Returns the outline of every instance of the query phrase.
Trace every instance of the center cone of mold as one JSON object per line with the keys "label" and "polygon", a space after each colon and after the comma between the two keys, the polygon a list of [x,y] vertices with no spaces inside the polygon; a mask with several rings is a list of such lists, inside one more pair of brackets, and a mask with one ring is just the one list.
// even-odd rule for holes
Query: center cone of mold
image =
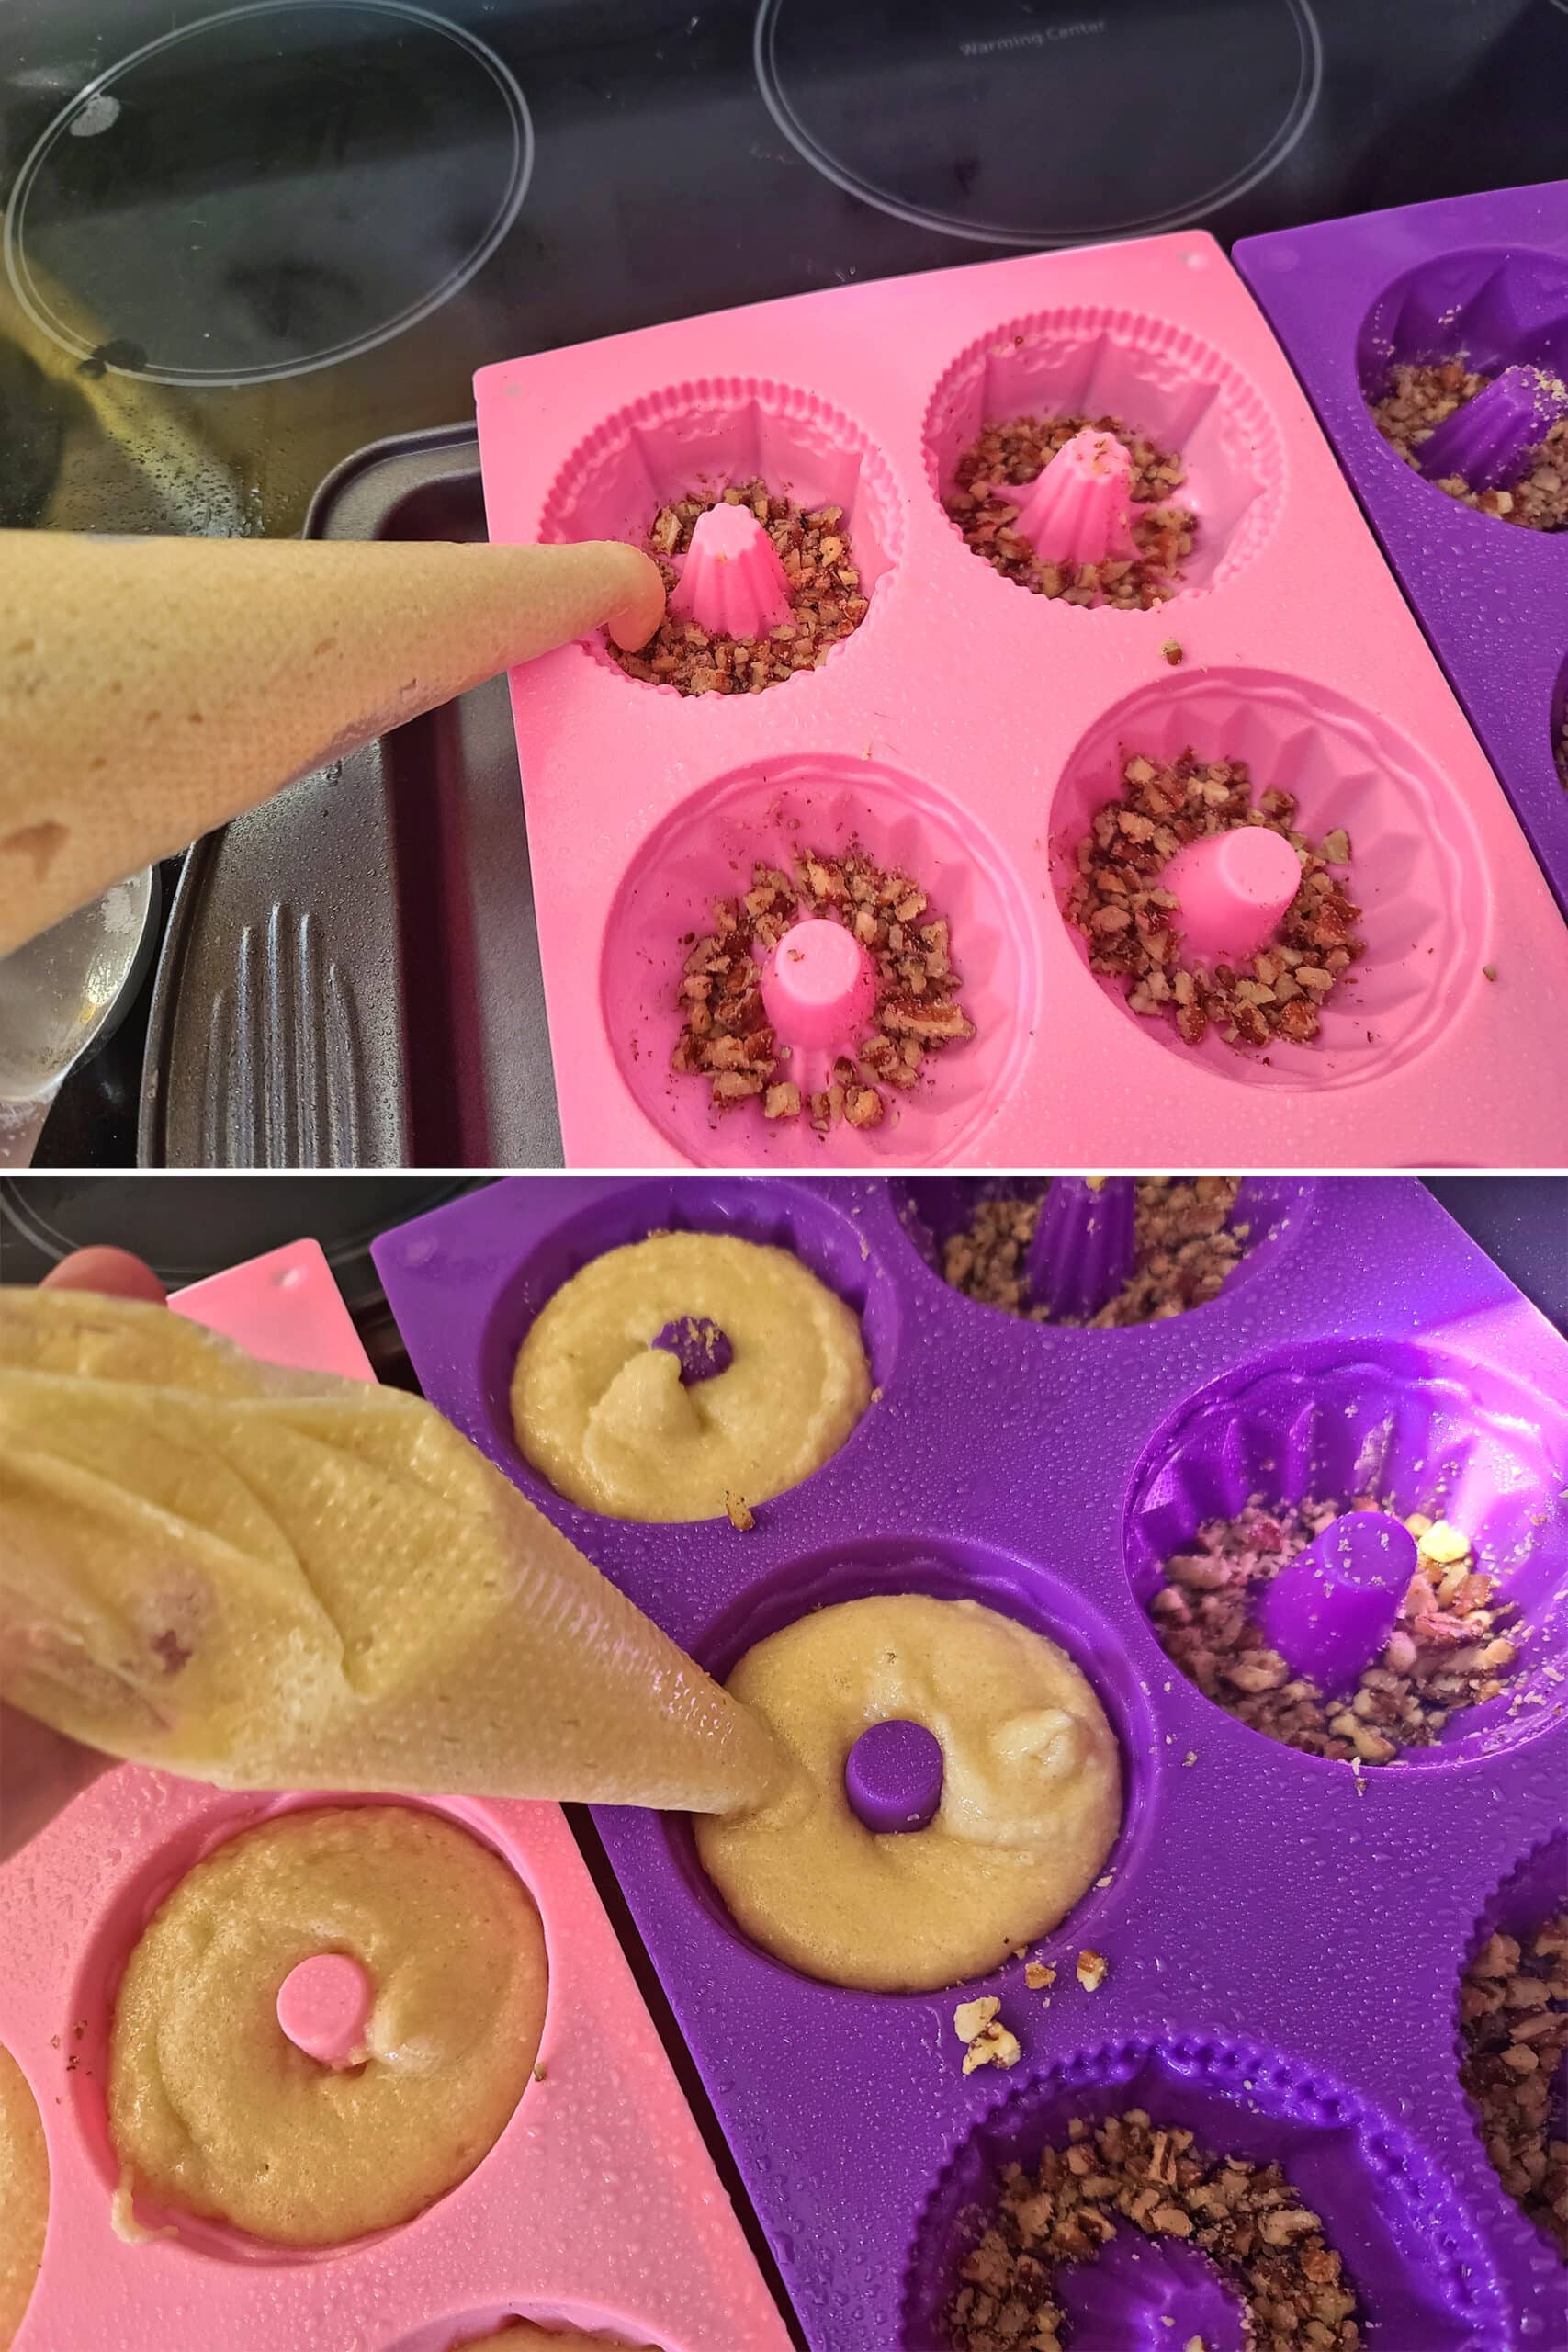
{"label": "center cone of mold", "polygon": [[364,2036],[373,2003],[369,1980],[362,1965],[348,1954],[324,1952],[300,1962],[283,1981],[276,1996],[276,2018],[285,2034],[298,2048],[327,2067],[341,2069],[364,2053]]}
{"label": "center cone of mold", "polygon": [[1091,2260],[1063,2266],[1055,2290],[1070,2325],[1073,2352],[1178,2352],[1196,2339],[1206,2352],[1244,2352],[1248,2339],[1242,2304],[1201,2250],[1170,2237],[1146,2239],[1129,2230],[1110,2240]]}
{"label": "center cone of mold", "polygon": [[733,1360],[733,1347],[723,1329],[711,1318],[686,1316],[666,1324],[652,1340],[651,1347],[675,1355],[680,1364],[682,1385],[711,1378],[728,1369]]}
{"label": "center cone of mold", "polygon": [[874,1834],[887,1835],[918,1831],[928,1826],[940,1806],[943,1779],[943,1753],[938,1738],[924,1725],[912,1720],[893,1717],[872,1724],[853,1744],[845,1761],[844,1781],[847,1799],[861,1823]]}
{"label": "center cone of mold", "polygon": [[1384,1647],[1416,1566],[1416,1544],[1400,1520],[1378,1511],[1353,1511],[1336,1520],[1278,1574],[1266,1589],[1259,1612],[1264,1635],[1295,1674],[1311,1679],[1326,1699],[1347,1692]]}
{"label": "center cone of mold", "polygon": [[1245,825],[1198,839],[1178,851],[1160,873],[1160,886],[1179,900],[1176,922],[1188,959],[1211,965],[1220,961],[1247,962],[1272,936],[1301,887],[1301,862],[1287,839],[1265,825]]}
{"label": "center cone of mold", "polygon": [[711,636],[759,638],[787,618],[790,608],[787,578],[767,532],[748,506],[721,503],[698,517],[678,582],[669,599],[671,612],[678,618],[693,621]]}
{"label": "center cone of mold", "polygon": [[1087,1321],[1123,1287],[1134,1269],[1135,1185],[1132,1177],[1107,1178],[1095,1184],[1081,1177],[1053,1178],[1027,1252],[1026,1269],[1031,1299],[1055,1320]]}
{"label": "center cone of mold", "polygon": [[828,918],[809,918],[786,930],[766,959],[760,986],[768,1018],[780,1040],[798,1047],[826,1047],[845,1044],[868,1023],[875,1002],[875,976],[867,952],[846,927]]}
{"label": "center cone of mold", "polygon": [[1091,562],[1134,556],[1130,454],[1114,436],[1086,428],[1076,434],[1050,460],[1034,481],[1020,488],[1000,485],[998,494],[1020,507],[1017,527],[1043,561]]}
{"label": "center cone of mold", "polygon": [[1521,363],[1506,368],[1484,389],[1439,424],[1416,452],[1418,468],[1429,480],[1439,481],[1458,475],[1475,492],[1504,487],[1517,479],[1525,468],[1525,461],[1560,418],[1568,413],[1568,383],[1542,370]]}

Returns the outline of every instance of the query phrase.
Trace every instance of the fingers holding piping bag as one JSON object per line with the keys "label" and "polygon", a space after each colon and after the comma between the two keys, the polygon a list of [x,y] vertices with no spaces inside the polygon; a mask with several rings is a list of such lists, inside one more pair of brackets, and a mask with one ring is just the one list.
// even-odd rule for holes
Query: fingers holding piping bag
{"label": "fingers holding piping bag", "polygon": [[660,572],[646,554],[615,541],[533,548],[431,543],[95,538],[51,532],[0,533],[0,954],[6,953],[124,876],[274,795],[287,784],[507,668],[563,646],[603,624],[624,648],[647,642],[665,608]]}

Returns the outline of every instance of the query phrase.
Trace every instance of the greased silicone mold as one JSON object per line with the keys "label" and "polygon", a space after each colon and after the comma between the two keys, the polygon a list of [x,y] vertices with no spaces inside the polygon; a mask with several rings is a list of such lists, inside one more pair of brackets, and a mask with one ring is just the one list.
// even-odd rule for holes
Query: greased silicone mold
{"label": "greased silicone mold", "polygon": [[[1211,239],[1186,233],[804,295],[490,367],[475,381],[490,531],[500,541],[645,536],[660,502],[697,484],[763,477],[804,504],[840,503],[870,607],[822,665],[754,695],[690,696],[625,675],[600,643],[566,647],[512,677],[566,1158],[572,1165],[1003,1164],[1445,1164],[1474,1159],[1552,1165],[1568,1148],[1568,1118],[1543,1006],[1568,1001],[1568,943],[1501,793],[1382,562],[1284,357],[1239,278]],[[1314,1043],[1242,1055],[1213,1037],[1194,1051],[1089,971],[1084,941],[1060,910],[1074,845],[1132,752],[1188,745],[1297,790],[1308,835],[1347,826],[1368,949]],[[764,1119],[754,1101],[717,1114],[704,1079],[671,1071],[686,937],[780,848],[849,846],[908,869],[946,917],[976,1037],[930,1058],[927,1079],[868,1128]],[[1184,452],[1200,532],[1179,593],[1150,612],[1084,609],[1029,594],[970,550],[942,504],[959,455],[983,421],[1077,407],[1107,411]]]}
{"label": "greased silicone mold", "polygon": [[[1547,2352],[1568,2277],[1492,2174],[1456,2075],[1457,1976],[1493,1889],[1563,1824],[1568,1758],[1562,1619],[1568,1577],[1568,1345],[1415,1182],[1251,1179],[1237,1205],[1258,1242],[1216,1300],[1167,1323],[1100,1332],[1024,1324],[955,1294],[932,1268],[938,1240],[972,1206],[976,1187],[949,1176],[893,1182],[662,1178],[501,1183],[383,1237],[375,1256],[425,1391],[660,1623],[721,1675],[750,1643],[821,1603],[883,1589],[976,1596],[1052,1634],[1089,1675],[1122,1744],[1125,1825],[1103,1879],[1033,1954],[1058,1969],[1048,2008],[1016,1965],[942,1996],[874,1996],[810,1982],[760,1951],[729,1919],[682,1823],[601,1808],[604,1838],[817,2352],[938,2352],[959,2248],[998,2154],[1032,2153],[1071,2117],[1140,2103],[1224,2152],[1282,2160],[1346,2260],[1366,2318],[1368,2352]],[[726,1520],[670,1528],[604,1520],[563,1501],[522,1463],[508,1419],[511,1363],[533,1315],[574,1270],[604,1250],[673,1225],[788,1245],[861,1312],[878,1394],[840,1453],[738,1532]],[[1532,1631],[1521,1706],[1453,1723],[1439,1745],[1363,1772],[1281,1747],[1213,1706],[1163,1657],[1145,1608],[1154,1549],[1252,1476],[1284,1497],[1364,1470],[1383,1476],[1401,1509],[1438,1501],[1476,1527]],[[1203,2291],[1165,2254],[1150,2267],[1074,2281],[1102,2340],[1139,2352],[1170,2340],[1157,2321]],[[1012,2072],[962,2074],[954,2003],[988,1991],[1024,2048]],[[1087,1947],[1110,1962],[1100,1990],[1080,1987],[1075,1961]]]}
{"label": "greased silicone mold", "polygon": [[1367,405],[1383,393],[1390,362],[1468,357],[1485,371],[1521,365],[1568,377],[1568,180],[1436,201],[1239,241],[1235,258],[1285,345],[1403,584],[1495,764],[1564,911],[1568,914],[1568,795],[1552,759],[1564,718],[1562,677],[1568,674],[1568,535],[1535,532],[1464,507],[1411,469],[1380,434]]}
{"label": "greased silicone mold", "polygon": [[[220,2225],[136,2206],[139,2221],[176,2233],[127,2245],[109,2224],[116,2172],[102,2088],[115,1984],[144,1920],[189,1865],[240,1829],[291,1807],[377,1800],[224,1793],[141,1767],[114,1767],[0,1871],[0,1926],[6,1951],[0,2033],[29,2080],[45,2122],[51,2198],[42,2265],[15,2352],[442,2352],[515,2314],[673,2352],[788,2352],[789,2338],[749,2250],[560,1810],[547,1804],[416,1800],[482,1838],[519,1873],[543,1919],[551,1980],[538,2070],[493,2149],[466,2180],[408,2225],[322,2252],[266,2245]],[[305,1240],[191,1287],[171,1304],[269,1358],[368,1379],[373,1375],[319,1245]]]}

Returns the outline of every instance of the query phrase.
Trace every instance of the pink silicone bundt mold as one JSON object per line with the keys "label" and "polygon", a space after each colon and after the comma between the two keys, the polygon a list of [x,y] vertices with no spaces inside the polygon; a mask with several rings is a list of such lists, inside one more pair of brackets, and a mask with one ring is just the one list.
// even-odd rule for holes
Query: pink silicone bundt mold
{"label": "pink silicone bundt mold", "polygon": [[[877,616],[881,596],[900,554],[903,532],[900,501],[891,469],[863,430],[833,405],[813,394],[764,378],[702,378],[649,395],[614,414],[576,447],[549,488],[537,534],[547,543],[611,537],[643,546],[660,508],[694,491],[714,491],[761,478],[773,494],[787,496],[806,512],[839,505],[869,611],[858,630],[829,650],[829,662],[841,657]],[[604,669],[625,678],[596,635],[586,647]],[[643,691],[681,699],[673,686],[643,684]],[[746,703],[745,696],[706,696],[703,703]],[[676,591],[678,611],[684,580]]]}
{"label": "pink silicone bundt mold", "polygon": [[1097,305],[1078,305],[1010,322],[964,349],[939,379],[925,417],[924,438],[928,481],[939,501],[953,490],[956,462],[985,425],[1021,415],[1110,417],[1185,459],[1186,478],[1172,498],[1196,514],[1199,530],[1177,592],[1182,597],[1228,579],[1258,550],[1273,527],[1281,501],[1285,460],[1269,408],[1237,368],[1188,330],[1147,314]]}
{"label": "pink silicone bundt mold", "polygon": [[[745,767],[692,795],[646,840],[623,877],[605,926],[600,984],[604,1016],[624,1080],[647,1117],[684,1157],[699,1164],[861,1166],[955,1159],[1007,1092],[1024,1059],[1039,989],[1036,948],[1026,902],[1002,854],[976,823],[926,783],[873,760],[804,754]],[[719,1113],[701,1074],[676,1074],[669,1065],[682,1024],[676,993],[690,937],[710,930],[713,900],[748,889],[756,862],[790,869],[797,852],[841,853],[854,846],[912,876],[951,926],[951,956],[963,979],[956,994],[976,1034],[929,1057],[919,1088],[891,1097],[881,1125],[858,1130],[840,1121],[820,1139],[806,1116],[767,1123],[754,1100]],[[776,1072],[807,1089],[824,1086],[837,1046],[799,1043]]]}
{"label": "pink silicone bundt mold", "polygon": [[[1190,749],[1200,757],[1247,762],[1255,804],[1270,786],[1297,797],[1293,828],[1319,845],[1337,828],[1349,836],[1348,894],[1364,910],[1358,929],[1367,950],[1324,1008],[1319,1037],[1301,1045],[1278,1037],[1260,1051],[1236,1051],[1213,1031],[1196,1047],[1184,1043],[1171,1020],[1132,1013],[1123,987],[1109,978],[1094,979],[1150,1042],[1243,1085],[1324,1089],[1358,1085],[1394,1070],[1436,1042],[1470,989],[1480,984],[1488,900],[1482,854],[1464,804],[1439,769],[1395,735],[1378,716],[1317,683],[1272,672],[1216,669],[1147,684],[1109,710],[1069,754],[1050,808],[1050,842],[1058,896],[1064,906],[1077,869],[1075,854],[1100,806],[1119,797],[1124,762],[1137,752],[1165,763]],[[1397,1136],[1387,1138],[1386,1157],[1396,1164],[1403,1158]],[[1074,928],[1069,933],[1088,966],[1087,944]]]}

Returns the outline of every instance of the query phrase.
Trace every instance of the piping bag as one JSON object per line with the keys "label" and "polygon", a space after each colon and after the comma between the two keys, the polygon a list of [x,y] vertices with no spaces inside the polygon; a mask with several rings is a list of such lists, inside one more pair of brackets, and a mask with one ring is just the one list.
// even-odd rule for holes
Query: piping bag
{"label": "piping bag", "polygon": [[120,880],[362,743],[511,666],[568,643],[604,622],[625,648],[645,644],[664,611],[658,568],[639,550],[609,541],[554,547],[96,537],[0,531],[0,956]]}
{"label": "piping bag", "polygon": [[288,1788],[589,1801],[720,1813],[755,1807],[788,1770],[770,1734],[638,1611],[430,1404],[400,1391],[268,1365],[157,1306],[83,1292],[5,1289],[0,1300],[0,1695],[58,1731],[117,1756],[234,1789]]}

